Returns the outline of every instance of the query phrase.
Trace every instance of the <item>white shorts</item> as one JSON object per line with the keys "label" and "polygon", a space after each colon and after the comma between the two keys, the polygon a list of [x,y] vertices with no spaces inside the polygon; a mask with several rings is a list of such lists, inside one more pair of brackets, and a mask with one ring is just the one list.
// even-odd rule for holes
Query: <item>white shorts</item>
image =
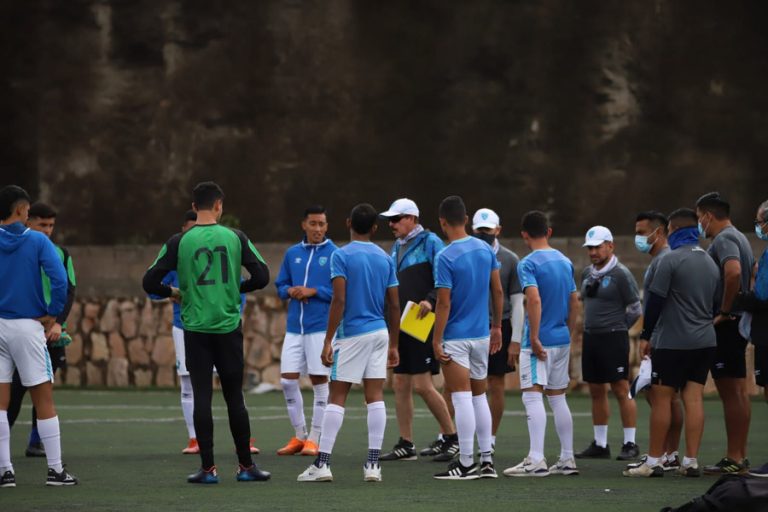
{"label": "white shorts", "polygon": [[322,364],[321,356],[325,338],[325,332],[319,332],[315,333],[305,334],[286,333],[283,344],[281,354],[281,373],[297,373],[304,375],[328,376],[330,369]]}
{"label": "white shorts", "polygon": [[188,376],[189,372],[186,367],[185,355],[184,330],[174,326],[172,328],[172,334],[175,350],[177,375],[182,376]]}
{"label": "white shorts", "polygon": [[387,329],[383,329],[358,336],[333,340],[333,363],[330,376],[331,380],[359,384],[364,379],[387,379],[387,367],[389,336]]}
{"label": "white shorts", "polygon": [[487,379],[490,345],[490,338],[483,339],[459,340],[443,341],[443,349],[446,354],[451,356],[452,361],[470,370],[470,379],[477,380]]}
{"label": "white shorts", "polygon": [[12,383],[14,370],[18,369],[22,385],[26,387],[32,387],[47,382],[53,383],[54,378],[51,361],[47,348],[44,329],[41,323],[32,319],[0,319],[0,383]]}
{"label": "white shorts", "polygon": [[565,346],[545,347],[548,358],[544,361],[539,360],[529,348],[522,348],[519,359],[520,385],[521,389],[527,389],[535,385],[542,385],[545,389],[556,390],[567,389],[570,382],[569,368],[570,356],[570,344]]}

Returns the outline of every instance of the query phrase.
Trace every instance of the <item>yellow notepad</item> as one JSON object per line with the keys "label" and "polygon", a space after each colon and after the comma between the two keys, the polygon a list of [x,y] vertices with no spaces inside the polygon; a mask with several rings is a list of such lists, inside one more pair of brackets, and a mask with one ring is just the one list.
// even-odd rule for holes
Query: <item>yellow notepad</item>
{"label": "yellow notepad", "polygon": [[431,311],[424,317],[420,319],[417,316],[420,309],[419,305],[409,300],[405,306],[401,317],[400,330],[425,344],[435,321],[435,314]]}

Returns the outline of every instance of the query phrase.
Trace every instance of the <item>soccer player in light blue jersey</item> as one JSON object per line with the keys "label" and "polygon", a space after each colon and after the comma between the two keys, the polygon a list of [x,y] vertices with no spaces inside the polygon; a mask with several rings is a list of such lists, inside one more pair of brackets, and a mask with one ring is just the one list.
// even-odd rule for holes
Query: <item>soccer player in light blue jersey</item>
{"label": "soccer player in light blue jersey", "polygon": [[[578,309],[578,298],[571,261],[561,253],[548,245],[552,230],[544,213],[537,211],[525,213],[522,222],[522,237],[532,252],[522,259],[518,267],[519,278],[526,297],[526,309],[527,317],[521,344],[512,344],[510,360],[519,359],[520,376],[523,402],[526,410],[530,442],[529,453],[520,464],[504,470],[504,476],[543,477],[553,474],[569,475],[578,474],[573,451],[573,421],[565,396],[570,380],[569,373],[570,339],[575,326]],[[543,401],[545,393],[554,414],[555,426],[561,445],[561,453],[557,463],[548,468],[544,453],[544,443],[547,419]]]}
{"label": "soccer player in light blue jersey", "polygon": [[[501,349],[501,326],[503,294],[499,273],[500,265],[490,245],[477,238],[469,236],[465,230],[468,219],[463,200],[457,196],[448,196],[439,206],[439,225],[451,243],[436,255],[434,269],[437,292],[436,315],[433,338],[434,357],[442,364],[446,383],[451,392],[459,443],[459,460],[451,463],[446,471],[433,476],[442,480],[466,480],[497,477],[492,460],[492,418],[486,394],[489,355]],[[475,434],[481,454],[480,467],[475,463],[473,454]],[[489,291],[493,302],[491,328],[488,321]]]}
{"label": "soccer player in light blue jersey", "polygon": [[352,384],[363,384],[368,413],[368,456],[364,466],[364,481],[375,482],[381,481],[380,453],[386,425],[386,411],[383,399],[383,389],[388,367],[395,367],[399,363],[398,342],[400,313],[396,273],[393,260],[380,248],[371,242],[371,237],[376,230],[377,212],[370,204],[361,204],[354,207],[347,221],[351,236],[351,242],[331,255],[331,276],[333,291],[321,359],[324,365],[331,367],[330,397],[323,418],[317,459],[296,479],[301,482],[333,481],[330,465],[331,453],[343,421],[345,402]]}

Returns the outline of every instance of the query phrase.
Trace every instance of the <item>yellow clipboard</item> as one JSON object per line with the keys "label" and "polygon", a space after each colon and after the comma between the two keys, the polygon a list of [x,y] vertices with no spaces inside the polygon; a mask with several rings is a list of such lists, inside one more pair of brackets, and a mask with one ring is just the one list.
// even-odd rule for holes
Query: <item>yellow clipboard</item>
{"label": "yellow clipboard", "polygon": [[400,326],[401,331],[426,344],[426,342],[435,321],[435,314],[431,312],[421,319],[417,318],[419,310],[419,305],[409,300],[406,304],[401,317]]}

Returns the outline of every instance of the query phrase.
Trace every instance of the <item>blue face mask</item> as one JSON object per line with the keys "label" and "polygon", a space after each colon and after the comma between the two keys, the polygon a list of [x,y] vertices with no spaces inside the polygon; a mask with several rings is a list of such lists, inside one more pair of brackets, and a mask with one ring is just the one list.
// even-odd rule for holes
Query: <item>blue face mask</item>
{"label": "blue face mask", "polygon": [[755,232],[758,238],[764,241],[768,241],[768,233],[764,233],[762,230],[762,226],[758,223],[755,227]]}
{"label": "blue face mask", "polygon": [[701,222],[699,220],[698,225],[698,230],[700,238],[707,238],[706,232]]}
{"label": "blue face mask", "polygon": [[635,237],[635,245],[638,251],[642,253],[649,253],[651,249],[653,244],[650,244],[648,241],[649,236],[637,235]]}

